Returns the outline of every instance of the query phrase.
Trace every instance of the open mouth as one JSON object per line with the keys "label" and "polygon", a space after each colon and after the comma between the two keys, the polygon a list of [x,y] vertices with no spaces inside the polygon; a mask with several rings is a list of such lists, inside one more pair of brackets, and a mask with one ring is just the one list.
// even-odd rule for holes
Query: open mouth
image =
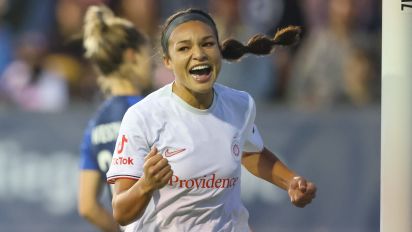
{"label": "open mouth", "polygon": [[189,72],[194,79],[199,82],[203,82],[208,81],[211,75],[212,67],[209,65],[199,65],[190,69]]}

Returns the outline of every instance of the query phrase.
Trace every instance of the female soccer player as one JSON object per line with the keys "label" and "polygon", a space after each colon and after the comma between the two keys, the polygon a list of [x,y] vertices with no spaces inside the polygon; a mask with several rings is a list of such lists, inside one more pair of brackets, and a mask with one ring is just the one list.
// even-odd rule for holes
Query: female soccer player
{"label": "female soccer player", "polygon": [[265,148],[255,123],[255,102],[249,94],[215,83],[219,73],[222,59],[237,60],[247,52],[261,55],[270,53],[275,44],[286,45],[294,42],[299,29],[293,27],[281,31],[272,39],[262,36],[254,36],[246,46],[235,40],[228,40],[220,46],[215,24],[212,18],[202,11],[190,9],[171,16],[166,22],[162,32],[161,43],[163,49],[165,66],[173,71],[175,78],[174,82],[149,95],[127,111],[121,125],[112,164],[107,174],[108,181],[114,184],[115,192],[112,203],[114,218],[122,225],[137,219],[135,231],[249,231],[247,211],[240,200],[241,163],[256,176],[272,183],[287,191],[293,204],[302,208],[315,197],[316,188],[314,184],[297,175],[280,161],[272,152]]}
{"label": "female soccer player", "polygon": [[[124,114],[129,107],[142,99],[142,93],[150,87],[151,79],[150,46],[144,35],[137,31],[131,23],[123,19],[114,16],[110,10],[103,6],[91,6],[87,11],[85,18],[84,33],[84,45],[86,52],[86,56],[96,67],[99,73],[98,82],[101,91],[108,97],[88,124],[82,144],[81,151],[81,166],[79,188],[78,209],[80,214],[102,231],[119,231],[119,227],[113,219],[112,213],[104,208],[99,199],[102,187],[106,184],[106,173],[110,165],[121,120]],[[122,159],[112,161],[122,163]]]}

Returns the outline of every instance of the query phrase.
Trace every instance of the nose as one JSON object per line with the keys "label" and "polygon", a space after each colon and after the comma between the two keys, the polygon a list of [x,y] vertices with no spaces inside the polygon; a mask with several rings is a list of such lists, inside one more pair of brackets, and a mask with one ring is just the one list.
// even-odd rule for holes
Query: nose
{"label": "nose", "polygon": [[206,54],[202,48],[198,46],[194,46],[193,51],[193,59],[200,61],[202,61],[206,59],[207,59],[207,58]]}

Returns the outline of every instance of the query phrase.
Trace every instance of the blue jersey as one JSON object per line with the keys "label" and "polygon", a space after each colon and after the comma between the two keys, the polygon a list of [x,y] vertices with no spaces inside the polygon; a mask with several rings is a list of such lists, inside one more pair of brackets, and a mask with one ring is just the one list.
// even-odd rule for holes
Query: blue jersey
{"label": "blue jersey", "polygon": [[105,101],[93,117],[89,122],[84,134],[83,140],[81,146],[80,168],[83,170],[95,170],[101,172],[102,181],[106,181],[106,173],[108,170],[110,165],[118,134],[118,131],[123,117],[128,108],[142,99],[144,97],[138,96],[115,96]]}

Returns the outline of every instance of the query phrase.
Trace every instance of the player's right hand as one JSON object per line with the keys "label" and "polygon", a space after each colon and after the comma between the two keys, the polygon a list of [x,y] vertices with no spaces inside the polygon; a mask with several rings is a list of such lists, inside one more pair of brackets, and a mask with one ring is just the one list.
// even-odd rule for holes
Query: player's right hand
{"label": "player's right hand", "polygon": [[167,159],[162,156],[158,151],[156,147],[152,147],[151,151],[149,152],[145,158],[144,167],[143,165],[144,172],[143,181],[147,186],[153,190],[159,189],[166,185],[169,180],[172,176],[173,172],[169,163]]}

